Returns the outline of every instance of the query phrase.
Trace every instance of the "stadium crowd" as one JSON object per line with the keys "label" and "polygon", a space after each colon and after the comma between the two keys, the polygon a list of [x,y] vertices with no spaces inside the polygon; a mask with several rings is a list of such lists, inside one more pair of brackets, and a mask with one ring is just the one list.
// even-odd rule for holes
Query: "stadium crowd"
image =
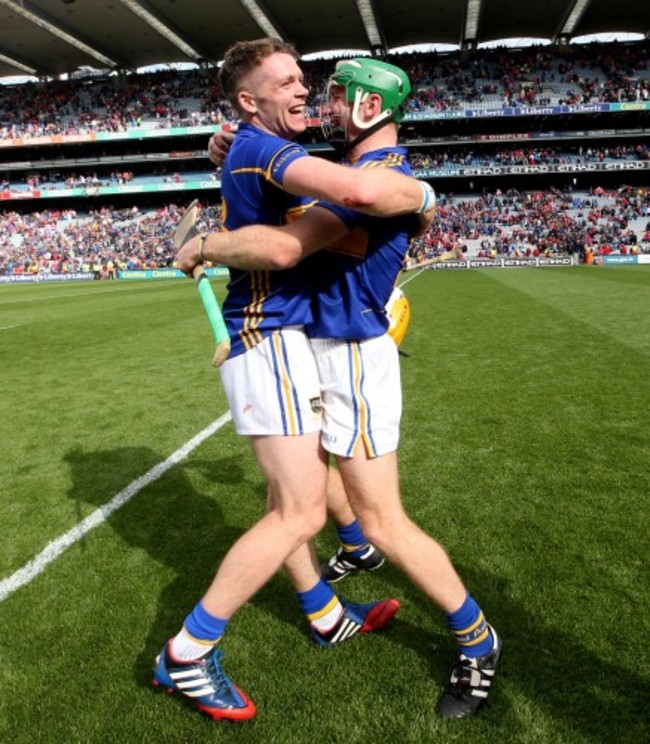
{"label": "stadium crowd", "polygon": [[[411,244],[410,259],[415,262],[422,262],[450,253],[460,258],[467,253],[469,246],[474,246],[473,255],[490,259],[505,255],[519,257],[546,255],[576,255],[582,258],[587,251],[596,254],[621,253],[650,253],[650,192],[628,188],[609,193],[598,187],[591,194],[578,195],[556,189],[524,193],[515,189],[485,193],[477,198],[453,198],[441,197],[436,218],[429,232]],[[648,218],[640,235],[630,227],[630,223]]]}
{"label": "stadium crowd", "polygon": [[[32,274],[94,272],[98,278],[116,278],[117,270],[136,270],[162,268],[172,266],[176,251],[171,242],[171,236],[184,208],[171,204],[155,210],[141,211],[136,207],[119,210],[106,207],[86,213],[78,213],[74,210],[47,210],[30,214],[8,212],[0,224],[0,274]],[[201,229],[214,229],[219,225],[218,211],[213,207],[208,206],[201,212]]]}
{"label": "stadium crowd", "polygon": [[601,146],[579,145],[575,147],[546,145],[538,147],[497,148],[480,152],[467,148],[452,150],[445,148],[438,148],[425,152],[410,151],[409,157],[413,170],[436,170],[448,167],[478,166],[539,165],[596,163],[618,160],[650,160],[650,146],[646,143],[624,145],[618,144],[606,147]]}
{"label": "stadium crowd", "polygon": [[[625,160],[650,160],[650,147],[646,142],[633,144],[614,144],[610,146],[577,145],[572,147],[565,144],[534,147],[521,147],[499,148],[481,151],[468,148],[433,148],[427,152],[409,151],[410,166],[416,171],[435,171],[459,167],[483,167],[525,165],[529,166],[542,165],[601,163]],[[132,183],[178,183],[196,180],[202,181],[210,179],[217,180],[218,174],[214,171],[201,170],[196,167],[202,161],[190,160],[184,167],[177,160],[173,165],[174,169],[170,172],[167,167],[148,164],[147,174],[136,175],[130,170],[113,170],[105,174],[98,174],[93,163],[93,170],[64,172],[59,168],[55,169],[31,170],[26,176],[13,178],[11,170],[0,171],[0,192],[16,192],[43,188],[53,190],[66,188],[124,185]]]}
{"label": "stadium crowd", "polygon": [[[413,113],[481,106],[542,105],[549,103],[612,101],[646,102],[650,97],[650,41],[631,43],[559,47],[539,46],[521,50],[493,49],[467,53],[394,55],[392,60],[407,70],[414,86],[409,105]],[[628,188],[612,193],[597,189],[583,197],[555,190],[526,193],[513,190],[463,198],[441,195],[438,216],[430,231],[411,245],[411,260],[421,261],[445,254],[489,256],[598,252],[650,251],[650,221],[639,227],[644,218],[650,220],[649,193]],[[215,67],[189,71],[167,70],[154,73],[42,82],[0,87],[0,141],[30,136],[125,130],[134,127],[225,123],[237,118],[220,91]],[[86,213],[52,209],[33,213],[5,212],[0,223],[0,274],[93,271],[98,276],[114,277],[116,270],[171,267],[175,251],[169,238],[182,208],[170,203],[156,210],[118,210],[106,207]],[[564,163],[600,163],[612,160],[649,159],[648,143],[617,143],[610,146],[543,143],[539,146],[448,147],[409,152],[415,170],[434,170],[452,166],[534,165]],[[18,185],[6,169],[0,179],[0,191],[28,188],[123,185],[148,177],[178,182],[193,175],[180,166],[143,176],[126,168],[113,168],[107,173],[91,170],[33,169]],[[330,59],[302,63],[315,107],[333,63]],[[219,226],[218,207],[208,207],[202,212],[205,228]],[[307,116],[317,115],[314,107]]]}
{"label": "stadium crowd", "polygon": [[[394,55],[388,59],[406,70],[413,84],[410,106],[412,112],[493,106],[519,106],[605,102],[645,102],[650,100],[650,44],[646,41],[625,44],[570,45],[566,47],[537,46],[517,51],[507,49],[480,50],[465,54],[414,53]],[[230,122],[237,119],[231,107],[225,100],[217,82],[217,68],[203,68],[189,71],[167,70],[153,73],[30,83],[13,86],[0,86],[0,140],[51,135],[70,135],[101,131],[116,132],[148,125],[167,127]],[[326,78],[331,69],[331,60],[314,60],[302,63],[311,93],[311,104],[316,107]],[[313,107],[307,114],[314,117],[317,110]]]}
{"label": "stadium crowd", "polygon": [[458,55],[442,56],[432,64],[420,55],[408,55],[405,66],[418,93],[411,106],[416,110],[427,108],[446,110],[458,108],[475,108],[487,99],[492,102],[496,99],[504,106],[535,106],[600,102],[647,101],[650,93],[650,81],[647,74],[650,51],[647,42],[634,45],[573,45],[560,50],[550,46],[534,47],[517,51],[501,49],[483,50],[465,57]]}
{"label": "stadium crowd", "polygon": [[[462,198],[441,194],[437,216],[428,234],[412,242],[409,259],[417,263],[451,252],[458,256],[469,254],[495,258],[503,254],[516,256],[583,254],[587,250],[597,253],[622,252],[650,252],[650,192],[626,188],[613,193],[599,189],[581,196],[556,190],[528,193],[515,190],[488,192],[477,198]],[[117,271],[172,267],[175,253],[170,237],[184,207],[170,204],[156,210],[142,211],[136,208],[117,210],[106,207],[84,214],[71,210],[50,210],[28,214],[8,212],[0,224],[0,274],[94,272],[99,277],[113,278]],[[207,206],[202,210],[200,229],[217,229],[220,223],[218,206]],[[641,235],[630,228],[630,222],[644,221]]]}

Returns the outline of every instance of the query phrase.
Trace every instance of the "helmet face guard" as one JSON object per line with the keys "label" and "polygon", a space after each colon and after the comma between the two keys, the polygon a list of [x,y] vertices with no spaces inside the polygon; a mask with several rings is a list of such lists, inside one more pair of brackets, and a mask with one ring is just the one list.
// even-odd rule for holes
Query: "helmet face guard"
{"label": "helmet face guard", "polygon": [[[350,119],[357,129],[364,130],[364,136],[390,122],[401,123],[405,114],[405,102],[411,90],[410,82],[405,72],[400,68],[373,58],[357,58],[338,62],[333,74],[329,79],[325,96],[325,104],[321,114],[321,124],[325,137],[332,142],[347,140]],[[380,95],[382,100],[382,110],[372,121],[363,121],[359,114],[361,104],[373,93]]]}
{"label": "helmet face guard", "polygon": [[322,95],[322,101],[320,111],[320,121],[321,129],[325,138],[329,142],[344,142],[346,138],[348,116],[347,105],[340,106],[341,96],[345,97],[345,90],[331,78],[327,81],[325,89]]}

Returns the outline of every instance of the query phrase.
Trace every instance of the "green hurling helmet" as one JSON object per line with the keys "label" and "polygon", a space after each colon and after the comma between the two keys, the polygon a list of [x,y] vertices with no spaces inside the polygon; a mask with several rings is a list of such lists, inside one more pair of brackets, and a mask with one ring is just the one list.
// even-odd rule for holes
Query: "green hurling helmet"
{"label": "green hurling helmet", "polygon": [[[405,102],[411,91],[411,86],[407,75],[402,69],[394,65],[372,58],[356,58],[338,62],[331,78],[331,83],[346,87],[348,103],[353,104],[352,115],[355,122],[361,128],[365,128],[385,119],[399,123],[403,120],[406,112]],[[370,93],[379,94],[382,98],[382,114],[369,124],[362,124],[358,121],[357,112],[359,103]]]}

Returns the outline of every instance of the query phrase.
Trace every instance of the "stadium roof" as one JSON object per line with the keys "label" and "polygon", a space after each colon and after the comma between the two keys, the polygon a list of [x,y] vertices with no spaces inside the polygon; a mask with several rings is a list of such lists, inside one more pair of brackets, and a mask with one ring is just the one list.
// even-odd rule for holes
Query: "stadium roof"
{"label": "stadium roof", "polygon": [[273,34],[294,43],[302,55],[335,49],[386,50],[411,44],[432,43],[459,45],[527,37],[554,40],[607,32],[636,32],[648,36],[650,29],[650,2],[644,0],[427,0],[0,0],[0,77],[19,75],[53,76],[74,72],[82,67],[125,69],[129,70],[151,65],[187,62],[218,62],[231,42]]}

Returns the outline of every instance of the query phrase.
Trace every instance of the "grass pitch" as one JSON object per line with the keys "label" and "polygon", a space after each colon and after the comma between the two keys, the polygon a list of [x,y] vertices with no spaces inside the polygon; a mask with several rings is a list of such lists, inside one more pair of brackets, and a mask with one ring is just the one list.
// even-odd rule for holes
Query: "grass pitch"
{"label": "grass pitch", "polygon": [[[411,515],[446,546],[465,581],[504,638],[504,656],[489,706],[473,721],[449,723],[435,718],[434,706],[453,664],[454,648],[440,616],[392,567],[338,585],[355,602],[393,595],[404,605],[392,628],[325,652],[312,645],[287,581],[279,575],[236,615],[223,642],[228,674],[258,703],[258,719],[248,724],[213,723],[180,700],[157,692],[149,685],[152,659],[200,596],[229,545],[262,513],[265,488],[247,447],[228,424],[45,567],[43,571],[0,601],[0,741],[32,742],[346,742],[633,742],[647,740],[648,520],[650,425],[650,271],[645,267],[445,271],[423,273],[406,286],[414,317],[403,348],[404,419],[400,455],[403,498]],[[5,585],[41,551],[170,455],[227,410],[217,373],[211,368],[212,336],[194,287],[184,280],[155,283],[91,283],[0,288],[2,546],[0,573]],[[317,540],[323,558],[336,546],[330,527]]]}

